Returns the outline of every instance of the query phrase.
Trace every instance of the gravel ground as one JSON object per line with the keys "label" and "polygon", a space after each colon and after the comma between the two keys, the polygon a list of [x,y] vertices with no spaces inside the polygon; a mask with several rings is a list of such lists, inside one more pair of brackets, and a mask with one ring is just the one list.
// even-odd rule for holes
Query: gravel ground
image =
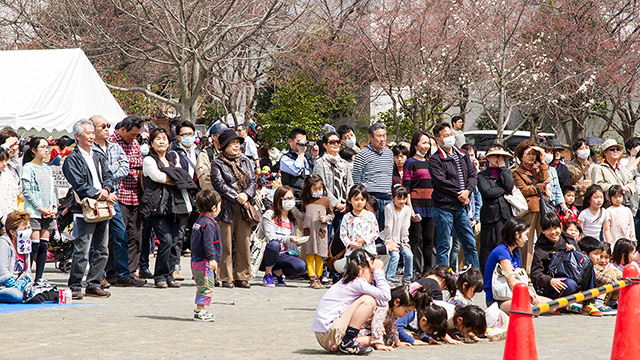
{"label": "gravel ground", "polygon": [[[326,352],[317,344],[311,326],[314,310],[324,291],[311,289],[306,282],[290,280],[288,288],[264,288],[256,278],[251,289],[216,289],[210,310],[217,316],[214,323],[192,322],[195,285],[191,280],[184,281],[181,289],[155,289],[151,283],[142,288],[111,288],[112,296],[107,299],[84,298],[82,302],[98,304],[96,306],[82,306],[0,314],[0,339],[3,344],[0,359],[234,359],[242,358],[261,359],[306,359],[335,356]],[[555,359],[578,358],[609,359],[616,317],[594,317],[566,315],[544,315],[534,320],[539,359]],[[368,358],[391,359],[427,356],[432,359],[501,359],[505,341],[484,342],[459,346],[446,345],[396,349],[391,352],[374,352]],[[44,278],[59,286],[66,285],[67,276],[48,263]],[[181,258],[185,277],[190,278],[188,258]]]}

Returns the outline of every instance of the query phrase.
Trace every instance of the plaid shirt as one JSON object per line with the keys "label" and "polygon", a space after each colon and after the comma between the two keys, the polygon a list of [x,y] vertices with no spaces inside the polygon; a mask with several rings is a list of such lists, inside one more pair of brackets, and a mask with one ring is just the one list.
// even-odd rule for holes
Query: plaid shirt
{"label": "plaid shirt", "polygon": [[120,202],[126,205],[139,205],[140,191],[137,172],[141,171],[143,159],[138,141],[135,139],[130,143],[126,143],[116,131],[114,134],[109,137],[109,141],[115,142],[121,146],[125,153],[129,161],[129,174],[122,180],[118,197]]}
{"label": "plaid shirt", "polygon": [[595,278],[595,282],[596,286],[601,286],[615,282],[616,282],[616,279],[604,273],[605,269],[601,266],[596,264],[597,265],[594,265]]}

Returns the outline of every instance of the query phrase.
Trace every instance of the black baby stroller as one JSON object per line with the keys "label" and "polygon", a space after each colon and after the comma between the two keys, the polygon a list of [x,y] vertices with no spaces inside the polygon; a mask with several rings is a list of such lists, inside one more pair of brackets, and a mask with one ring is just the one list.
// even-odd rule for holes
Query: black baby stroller
{"label": "black baby stroller", "polygon": [[73,224],[73,215],[71,208],[73,201],[73,193],[71,189],[62,201],[58,209],[58,213],[56,217],[57,227],[57,231],[52,231],[50,237],[48,248],[47,262],[55,262],[58,269],[64,272],[69,272],[71,267],[71,260],[74,249],[73,236],[69,233],[65,231],[69,225]]}

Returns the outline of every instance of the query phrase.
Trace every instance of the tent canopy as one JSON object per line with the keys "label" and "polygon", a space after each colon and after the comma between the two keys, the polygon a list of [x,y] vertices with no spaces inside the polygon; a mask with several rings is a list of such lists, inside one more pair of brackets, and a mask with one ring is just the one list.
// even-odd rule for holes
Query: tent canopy
{"label": "tent canopy", "polygon": [[36,50],[0,51],[0,78],[2,82],[0,89],[0,128],[8,126],[16,130],[22,128],[28,131],[47,132],[56,134],[71,133],[73,124],[80,119],[100,115],[113,125],[123,119],[126,115],[112,95],[84,53],[81,49],[60,49],[58,50]]}

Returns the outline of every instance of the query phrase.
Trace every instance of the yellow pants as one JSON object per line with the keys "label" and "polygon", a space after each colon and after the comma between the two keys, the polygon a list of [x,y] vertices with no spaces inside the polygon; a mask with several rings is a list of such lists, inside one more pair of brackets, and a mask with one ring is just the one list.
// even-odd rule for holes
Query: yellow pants
{"label": "yellow pants", "polygon": [[322,276],[323,264],[323,260],[321,256],[313,254],[310,254],[306,255],[305,260],[307,265],[308,273],[309,277],[318,276]]}

